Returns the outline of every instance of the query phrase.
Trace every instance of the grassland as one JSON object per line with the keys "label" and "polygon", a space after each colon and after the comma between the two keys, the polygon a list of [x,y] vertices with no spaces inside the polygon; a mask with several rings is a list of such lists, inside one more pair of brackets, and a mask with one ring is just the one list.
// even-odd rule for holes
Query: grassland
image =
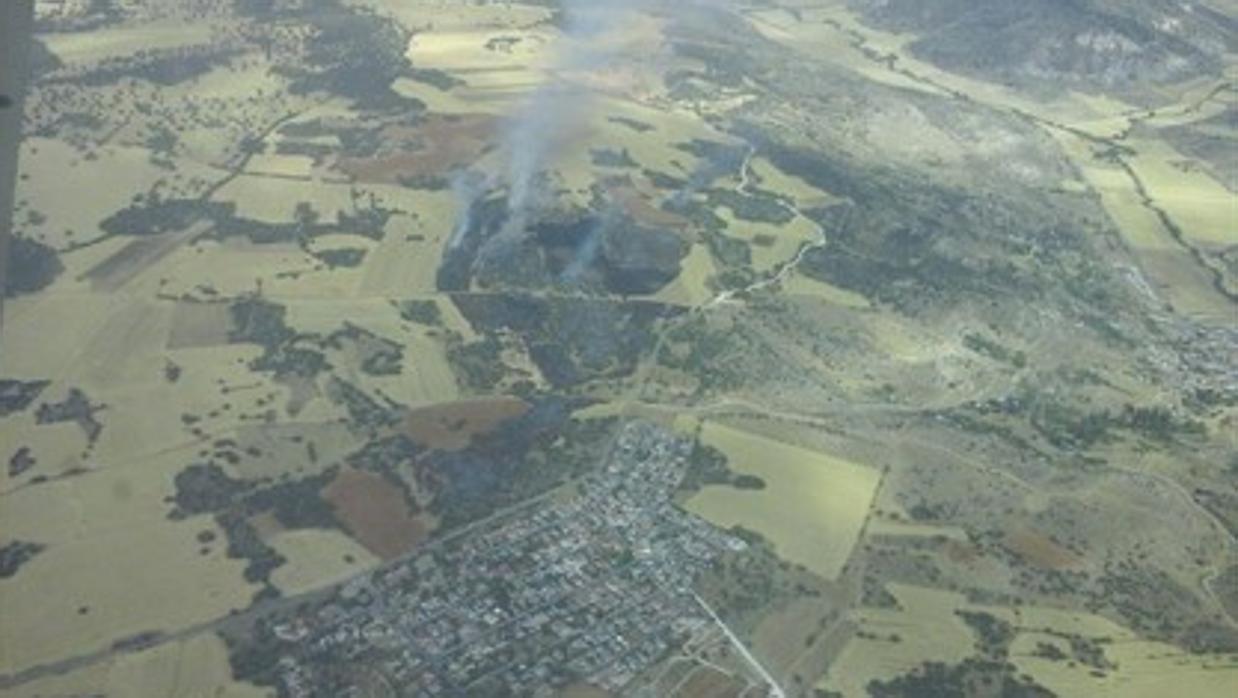
{"label": "grassland", "polygon": [[716,274],[717,269],[707,247],[699,243],[693,245],[683,261],[681,271],[674,281],[662,289],[654,298],[663,302],[688,306],[702,305],[713,297],[713,292],[708,285],[709,279]]}
{"label": "grassland", "polygon": [[723,485],[707,486],[685,503],[688,509],[723,527],[739,526],[757,532],[770,541],[781,556],[828,579],[836,579],[846,562],[866,519],[880,476],[875,469],[708,421],[703,424],[700,437],[704,443],[717,448],[727,455],[730,467],[738,473],[759,478],[766,484],[762,489],[745,490]]}
{"label": "grassland", "polygon": [[0,639],[5,666],[15,670],[108,647],[112,642],[143,632],[169,630],[205,621],[246,606],[255,589],[241,578],[241,562],[228,559],[220,545],[203,545],[199,536],[222,539],[223,534],[209,517],[169,522],[164,498],[172,494],[171,475],[179,465],[176,458],[162,458],[85,474],[8,494],[1,516],[6,537],[39,542],[47,548],[24,567],[21,574],[0,585],[0,602],[5,620]]}
{"label": "grassland", "polygon": [[832,665],[829,678],[822,685],[824,689],[837,691],[848,697],[867,695],[868,682],[906,673],[927,661],[957,663],[972,655],[973,638],[967,626],[954,612],[962,602],[958,595],[940,591],[907,587],[891,588],[900,605],[899,609],[862,609],[853,620],[865,634],[852,639]]}
{"label": "grassland", "polygon": [[[1065,89],[1052,96],[1032,95],[1016,87],[952,73],[914,57],[908,48],[915,35],[889,33],[863,24],[843,1],[808,3],[784,3],[785,9],[757,10],[749,13],[755,27],[768,37],[821,60],[877,82],[978,103],[1030,119],[1063,143],[1065,152],[1093,190],[1099,193],[1108,214],[1131,246],[1142,270],[1158,293],[1186,313],[1216,321],[1232,311],[1232,301],[1217,290],[1218,283],[1232,292],[1234,280],[1219,261],[1206,255],[1232,244],[1237,234],[1235,205],[1224,184],[1145,127],[1207,122],[1233,100],[1225,91],[1226,80],[1195,80],[1164,90],[1161,107],[1142,108],[1113,97]],[[919,127],[916,139],[907,139],[896,129],[882,129],[893,136],[882,144],[889,155],[907,147],[920,150],[943,134]],[[937,158],[953,158],[958,149],[947,140],[930,149]],[[1004,147],[996,138],[992,147]],[[1174,239],[1179,229],[1183,241]]]}
{"label": "grassland", "polygon": [[[1231,657],[1220,656],[1210,657],[1187,653],[1174,646],[1145,640],[1111,621],[1087,614],[1073,614],[1052,609],[1030,608],[1012,614],[1021,629],[1011,646],[1012,660],[1019,671],[1032,675],[1040,683],[1061,696],[1080,696],[1149,698],[1178,692],[1208,698],[1227,696],[1238,677],[1238,663]],[[1103,646],[1104,661],[1114,670],[1098,672],[1082,663],[1055,661],[1036,654],[1038,643],[1060,644],[1064,633],[1092,640]]]}
{"label": "grassland", "polygon": [[[1232,251],[1238,209],[1218,176],[1162,138],[1161,130],[1210,123],[1234,103],[1212,80],[1166,88],[1162,107],[1065,90],[1048,97],[950,73],[909,55],[913,37],[866,27],[842,0],[788,2],[673,21],[659,11],[615,31],[615,61],[588,71],[561,62],[574,50],[546,6],[356,0],[397,18],[413,35],[404,52],[412,63],[376,105],[330,89],[293,89],[299,62],[279,53],[297,40],[295,23],[143,21],[46,36],[47,46],[73,70],[93,71],[105,60],[193,47],[216,38],[244,48],[184,81],[94,79],[34,94],[18,192],[18,233],[52,247],[64,268],[43,291],[10,299],[0,337],[0,379],[53,379],[28,409],[0,417],[0,444],[28,449],[0,473],[0,539],[44,546],[0,585],[0,675],[104,649],[139,632],[174,632],[250,605],[255,595],[313,591],[395,559],[467,517],[439,520],[422,462],[461,455],[556,391],[595,403],[573,413],[573,425],[615,417],[650,419],[719,450],[746,487],[708,483],[682,505],[719,527],[744,529],[768,541],[780,591],[747,610],[719,609],[797,696],[819,685],[856,698],[931,661],[953,665],[978,656],[977,633],[958,612],[990,614],[1015,628],[1007,654],[1015,669],[1062,696],[1219,696],[1238,679],[1230,654],[1193,652],[1086,612],[1049,609],[1048,602],[1120,616],[1104,599],[1039,592],[1064,578],[1122,564],[1132,585],[1149,569],[1220,639],[1227,625],[1209,582],[1234,554],[1218,467],[1232,455],[1233,405],[1192,406],[1222,370],[1187,385],[1179,349],[1140,314],[1211,321],[1232,317],[1221,256]],[[457,168],[505,176],[510,118],[552,80],[584,93],[546,153],[546,179],[561,209],[620,212],[683,243],[679,274],[647,299],[679,311],[637,329],[648,342],[621,356],[596,349],[629,340],[595,328],[578,312],[562,336],[469,323],[461,299],[507,298],[494,290],[439,293],[435,279],[462,203],[449,184]],[[204,633],[20,686],[4,695],[264,696],[230,680],[224,647]],[[1035,439],[1047,413],[1068,426],[1103,410],[1154,403],[1207,425],[1206,433],[1142,439],[1113,429],[1092,449],[1051,449]],[[689,647],[664,686],[680,695],[746,695],[723,659]],[[102,229],[108,216],[164,199],[229,208],[171,232]],[[556,387],[529,347],[583,336],[601,358],[595,375]],[[585,299],[621,308],[632,299],[591,287],[522,288],[523,303],[560,309]],[[595,458],[551,438],[533,479],[567,477]],[[90,414],[57,421],[36,416],[78,389]],[[1073,650],[1066,633],[1101,647],[1102,667],[1052,659]],[[185,487],[185,472],[208,463],[226,497]],[[251,333],[236,308],[257,301],[279,318]],[[821,156],[791,173],[780,138]],[[773,223],[744,217],[745,198],[773,203]],[[1023,606],[971,603],[963,593],[1033,598]],[[837,212],[859,208],[877,223],[856,233]],[[467,352],[497,380],[474,382],[458,359]],[[832,254],[844,254],[851,276],[821,272]],[[258,581],[250,566],[267,555],[285,558]],[[1005,225],[1011,215],[1044,214],[1045,226]],[[287,505],[248,510],[256,491]],[[469,515],[486,515],[500,498],[473,501]],[[196,494],[210,506],[174,516]],[[996,239],[1007,245],[985,259],[977,250]],[[1070,237],[1083,230],[1105,255]],[[891,230],[889,248],[864,245]],[[1138,291],[1124,296],[1110,269]],[[268,46],[246,38],[270,30]],[[564,695],[597,695],[579,684]]]}
{"label": "grassland", "polygon": [[[148,192],[157,185],[194,194],[201,189],[190,182],[198,178],[211,179],[220,176],[218,172],[190,161],[181,162],[175,177],[149,161],[149,150],[131,146],[111,146],[89,151],[89,156],[80,149],[61,140],[37,137],[28,139],[22,144],[21,159],[26,162],[38,162],[40,167],[58,173],[54,181],[34,176],[19,189],[18,206],[20,210],[38,212],[42,221],[30,231],[34,237],[57,249],[66,249],[96,241],[102,234],[98,226],[108,215],[129,204],[135,192]],[[77,191],[88,190],[92,192],[90,199],[74,206],[61,205],[65,189]]]}
{"label": "grassland", "polygon": [[88,666],[63,675],[32,682],[16,688],[0,691],[5,698],[43,698],[47,696],[94,695],[119,696],[165,696],[169,698],[197,698],[208,695],[217,698],[269,698],[275,692],[232,680],[225,644],[214,635],[205,634],[132,654],[122,655],[113,660]]}
{"label": "grassland", "polygon": [[[54,377],[40,400],[53,403],[76,389],[86,394],[97,433],[72,420],[43,423],[34,410],[0,419],[0,442],[24,452],[31,465],[0,472],[5,499],[0,518],[3,541],[35,542],[42,550],[0,587],[0,671],[5,674],[103,649],[141,632],[172,632],[247,607],[261,586],[244,578],[245,560],[231,555],[229,533],[209,514],[170,519],[178,474],[197,459],[227,458],[231,475],[250,483],[313,474],[358,448],[357,438],[339,423],[346,411],[325,398],[313,380],[288,381],[252,369],[264,348],[235,341],[230,301],[261,290],[273,298],[295,298],[286,311],[294,331],[332,334],[347,317],[380,337],[397,337],[407,349],[394,375],[369,375],[346,343],[333,358],[354,382],[412,405],[455,399],[458,390],[443,353],[442,327],[415,326],[402,320],[393,303],[431,287],[451,197],[376,183],[367,202],[400,209],[384,241],[328,231],[303,245],[289,239],[261,245],[243,237],[213,236],[210,224],[161,237],[141,228],[104,232],[102,221],[148,196],[193,199],[207,194],[249,221],[279,226],[291,223],[298,203],[308,202],[325,222],[357,213],[356,190],[340,173],[315,166],[311,158],[280,153],[281,136],[271,129],[294,113],[304,117],[357,118],[349,102],[295,97],[258,51],[231,65],[214,66],[191,82],[157,86],[138,80],[132,88],[106,82],[73,90],[51,107],[36,97],[29,113],[34,124],[48,123],[67,111],[89,113],[107,100],[150,101],[127,118],[115,111],[100,112],[96,133],[67,129],[25,139],[19,197],[26,235],[58,250],[65,269],[46,292],[8,301],[0,373],[6,378]],[[106,690],[112,695],[254,695],[262,692],[228,684],[226,658],[203,644],[205,637],[67,675],[63,690]],[[378,557],[340,530],[272,527],[266,543],[286,560],[272,577],[273,589],[295,594],[376,565]],[[212,38],[205,21],[183,31],[158,23],[56,36],[48,43],[65,63],[90,71],[101,60],[176,49]],[[361,267],[328,270],[317,255],[342,248],[365,252]],[[211,122],[192,129],[172,126],[172,143],[147,143],[151,123],[185,124],[200,118]],[[467,336],[471,329],[444,303],[444,326]],[[264,152],[236,158],[238,140],[251,137]],[[90,191],[90,198],[66,206],[65,191]],[[391,552],[359,525],[360,537],[385,554]],[[29,691],[62,690],[50,684],[30,684]],[[250,101],[259,90],[269,96],[259,105]]]}
{"label": "grassland", "polygon": [[159,22],[150,22],[138,27],[127,28],[123,27],[107,28],[90,32],[58,34],[47,39],[48,47],[56,56],[67,63],[94,63],[107,58],[130,55],[136,46],[151,50],[171,48],[210,41],[211,33],[209,26],[192,25],[170,20]]}
{"label": "grassland", "polygon": [[[349,578],[375,565],[380,560],[369,549],[340,531],[307,529],[281,532],[273,536],[268,542],[287,561],[270,576],[272,584],[286,595],[298,594]],[[382,511],[382,503],[376,503],[376,508]]]}
{"label": "grassland", "polygon": [[[896,608],[861,609],[851,619],[856,631],[819,687],[848,696],[865,696],[870,683],[909,673],[926,662],[959,663],[972,656],[982,641],[960,614],[981,612],[1012,626],[1008,655],[1016,670],[1064,698],[1091,696],[1156,696],[1179,690],[1208,698],[1226,696],[1238,674],[1238,667],[1231,659],[1187,654],[1172,646],[1145,640],[1121,626],[1092,614],[1039,607],[1013,608],[970,604],[960,594],[903,585],[891,585],[890,591],[899,604]],[[1083,662],[1077,656],[1078,647],[1090,645],[1098,648],[1098,654]],[[1061,655],[1045,648],[1056,647]]]}

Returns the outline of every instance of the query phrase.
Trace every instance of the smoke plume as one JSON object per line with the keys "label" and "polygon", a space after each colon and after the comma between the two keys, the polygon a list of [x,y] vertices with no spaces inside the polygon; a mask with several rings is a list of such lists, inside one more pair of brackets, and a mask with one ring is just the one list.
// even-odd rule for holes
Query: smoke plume
{"label": "smoke plume", "polygon": [[503,238],[519,237],[535,214],[544,204],[540,179],[544,170],[574,126],[586,119],[591,95],[589,89],[569,83],[564,77],[568,73],[598,70],[615,57],[616,49],[606,40],[608,32],[629,22],[632,13],[648,0],[563,0],[563,37],[548,70],[549,80],[531,93],[511,117],[503,131],[503,150],[506,160],[501,182],[455,187],[460,207],[454,240],[466,233],[473,223],[471,213],[475,203],[491,186],[506,185],[508,215],[499,235]]}

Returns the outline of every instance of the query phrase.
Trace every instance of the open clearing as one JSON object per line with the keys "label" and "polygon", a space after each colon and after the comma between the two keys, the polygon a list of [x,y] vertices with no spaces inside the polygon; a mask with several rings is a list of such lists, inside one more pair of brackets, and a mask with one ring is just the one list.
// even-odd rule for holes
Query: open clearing
{"label": "open clearing", "polygon": [[700,433],[703,442],[719,449],[727,455],[730,468],[739,474],[758,477],[766,483],[763,489],[749,490],[717,485],[707,486],[687,501],[687,508],[722,527],[741,526],[759,533],[769,540],[781,556],[828,579],[836,579],[846,562],[862,528],[880,478],[880,472],[872,468],[712,422],[705,422]]}

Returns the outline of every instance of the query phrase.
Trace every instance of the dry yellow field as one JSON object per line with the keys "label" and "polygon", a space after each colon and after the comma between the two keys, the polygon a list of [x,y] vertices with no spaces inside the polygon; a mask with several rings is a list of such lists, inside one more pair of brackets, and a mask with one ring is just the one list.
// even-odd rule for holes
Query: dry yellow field
{"label": "dry yellow field", "polygon": [[350,195],[351,187],[344,185],[246,174],[235,178],[215,195],[217,200],[235,203],[237,216],[273,223],[284,223],[290,221],[298,204],[303,202],[311,205],[324,223],[334,221],[340,212],[350,214],[354,213],[354,205]]}
{"label": "dry yellow field", "polygon": [[[1026,630],[1020,633],[1011,646],[1012,660],[1018,671],[1030,675],[1039,683],[1063,698],[1158,698],[1175,695],[1203,698],[1228,698],[1238,684],[1238,662],[1231,657],[1190,654],[1175,646],[1141,639],[1125,628],[1098,616],[1074,614],[1048,609],[1028,608],[1016,616]],[[1113,640],[1110,644],[1102,644],[1106,660],[1115,668],[1098,677],[1087,666],[1033,656],[1037,643],[1062,644],[1060,637],[1033,628],[1049,628],[1057,632],[1074,632],[1085,638]]]}
{"label": "dry yellow field", "polygon": [[[123,302],[116,298],[100,294],[67,294],[46,293],[6,300],[4,322],[0,330],[0,339],[5,349],[0,355],[0,368],[7,377],[33,378],[62,375],[68,372],[81,353],[81,349],[106,323],[112,314],[123,308]],[[55,323],[44,322],[47,317],[56,317],[59,321]]]}
{"label": "dry yellow field", "polygon": [[554,35],[546,30],[478,25],[463,21],[452,27],[459,6],[449,12],[421,14],[417,23],[434,23],[437,31],[415,35],[407,52],[414,64],[422,68],[448,72],[465,83],[449,90],[407,78],[398,79],[393,88],[401,94],[421,100],[434,112],[443,114],[476,113],[502,114],[545,80],[544,66],[549,57],[547,47]]}
{"label": "dry yellow field", "polygon": [[717,271],[712,255],[704,244],[697,243],[691,246],[688,253],[681,262],[681,269],[676,279],[652,297],[661,302],[687,306],[696,306],[706,302],[715,295],[708,287],[707,282]]}
{"label": "dry yellow field", "polygon": [[[19,187],[18,200],[27,202],[30,209],[47,217],[41,225],[31,227],[31,236],[58,249],[95,240],[103,235],[98,225],[107,217],[129,205],[135,194],[148,192],[158,183],[171,184],[178,179],[186,190],[197,193],[197,188],[184,183],[197,177],[218,178],[222,173],[189,161],[177,162],[178,170],[174,175],[150,163],[150,152],[144,148],[109,146],[93,149],[91,158],[63,141],[31,136],[22,143],[20,159],[23,173],[30,176]],[[64,205],[64,191],[90,191],[90,197],[81,197],[70,206]]]}
{"label": "dry yellow field", "polygon": [[762,188],[790,198],[795,206],[801,209],[822,207],[841,200],[830,193],[822,190],[806,182],[801,178],[784,173],[763,157],[753,157],[749,163],[750,172],[758,185]]}
{"label": "dry yellow field", "polygon": [[[760,222],[738,220],[729,209],[722,207],[717,210],[718,216],[727,223],[727,231],[730,236],[749,242],[752,256],[752,270],[759,274],[772,273],[795,258],[801,247],[821,239],[817,228],[811,221],[799,216],[782,225]],[[759,239],[774,241],[769,245],[753,242]]]}
{"label": "dry yellow field", "polygon": [[164,21],[149,23],[139,27],[108,28],[87,32],[50,33],[44,40],[57,57],[68,63],[83,62],[89,63],[112,57],[130,55],[139,50],[157,50],[210,42],[212,28],[206,23],[191,24],[182,22]]}
{"label": "dry yellow field", "polygon": [[888,679],[910,671],[926,661],[957,663],[974,654],[973,632],[954,612],[965,602],[961,595],[949,592],[902,585],[889,585],[889,590],[899,601],[898,609],[863,609],[853,612],[852,620],[866,636],[853,638],[832,665],[820,687],[842,693],[846,698],[862,698],[868,695],[866,687],[873,679]]}
{"label": "dry yellow field", "polygon": [[[164,498],[172,493],[172,477],[184,464],[175,454],[167,457],[107,468],[7,494],[0,515],[0,528],[12,539],[38,542],[47,548],[23,567],[21,573],[0,586],[0,664],[10,671],[101,649],[116,641],[142,632],[179,629],[246,607],[258,588],[242,580],[243,562],[225,557],[224,534],[209,516],[170,521]],[[205,547],[196,537],[209,530],[217,543]]]}
{"label": "dry yellow field", "polygon": [[765,10],[750,13],[756,28],[770,38],[808,53],[815,59],[834,62],[871,80],[893,86],[941,94],[941,89],[889,69],[883,62],[875,61],[851,43],[857,35],[870,50],[884,56],[896,55],[899,66],[948,90],[965,93],[984,103],[1044,116],[1085,129],[1096,136],[1111,137],[1126,129],[1133,106],[1112,98],[1064,90],[1050,99],[1034,98],[1014,88],[949,72],[912,56],[907,46],[915,37],[911,34],[897,34],[868,27],[857,18],[846,0],[824,0],[806,8],[794,0],[777,3],[785,7],[798,7],[798,17],[785,9]]}
{"label": "dry yellow field", "polygon": [[[956,663],[974,655],[977,637],[955,611],[984,612],[1013,625],[1016,633],[1009,652],[1016,672],[1025,674],[1063,698],[1158,698],[1169,695],[1187,695],[1202,698],[1221,698],[1231,695],[1238,678],[1238,663],[1224,656],[1191,655],[1171,645],[1144,640],[1127,628],[1093,614],[1040,607],[1004,607],[969,604],[961,594],[892,583],[887,588],[898,601],[897,609],[859,609],[850,618],[859,632],[847,645],[818,687],[839,692],[848,698],[869,696],[866,687],[873,679],[888,680],[930,661]],[[1098,675],[1089,666],[1067,661],[1055,661],[1034,655],[1038,643],[1056,645],[1069,656],[1071,648],[1061,633],[1097,641],[1110,668]]]}
{"label": "dry yellow field", "polygon": [[[1138,119],[1157,126],[1179,125],[1214,117],[1225,108],[1224,98],[1211,98],[1219,81],[1202,79],[1163,89],[1169,105],[1149,111],[1111,97],[1066,90],[1050,99],[1037,98],[1010,87],[945,71],[911,55],[907,47],[913,36],[882,31],[864,25],[843,0],[830,0],[805,7],[799,2],[779,3],[786,8],[748,12],[757,30],[774,40],[879,82],[939,94],[943,87],[995,108],[1034,116],[1045,123],[1060,124],[1098,138],[1122,138]],[[1168,301],[1183,313],[1216,319],[1232,311],[1226,301],[1211,288],[1211,278],[1168,233],[1154,212],[1145,206],[1127,172],[1094,158],[1095,145],[1056,127],[1047,129],[1098,193],[1107,212],[1138,255],[1143,270]],[[1129,143],[1138,153],[1128,159],[1156,205],[1170,214],[1192,242],[1206,247],[1224,245],[1238,238],[1238,202],[1224,187],[1162,141],[1142,137]],[[932,134],[918,133],[916,139],[893,137],[879,140],[883,149],[920,146]],[[898,67],[921,78],[915,81],[864,53],[896,57]],[[948,158],[952,149],[947,141],[931,151],[935,156]],[[875,129],[877,136],[890,130]]]}
{"label": "dry yellow field", "polygon": [[[598,118],[594,120],[594,142],[606,144],[615,149],[626,149],[634,160],[643,168],[679,177],[688,176],[701,164],[697,156],[673,146],[688,143],[695,139],[738,145],[734,138],[715,130],[697,114],[678,107],[661,107],[618,98],[602,100],[597,107]],[[639,131],[621,122],[611,121],[609,117],[632,120],[649,129]]]}
{"label": "dry yellow field", "polygon": [[403,217],[393,220],[392,226],[398,225],[397,232],[389,233],[366,259],[363,268],[363,275],[358,291],[361,295],[403,298],[436,292],[435,277],[442,251],[449,238],[458,204],[450,192],[414,192],[417,196],[404,207],[417,212],[417,218],[410,220]]}
{"label": "dry yellow field", "polygon": [[801,295],[817,297],[833,304],[858,310],[870,309],[872,306],[868,299],[861,294],[826,283],[809,277],[801,273],[795,272],[788,275],[783,282],[783,290],[790,295]]}
{"label": "dry yellow field", "polygon": [[[399,343],[403,347],[404,362],[398,374],[377,376],[354,370],[345,374],[349,380],[366,389],[378,389],[392,398],[410,406],[452,401],[459,398],[459,389],[446,356],[444,345],[435,329],[412,325],[401,318],[396,308],[386,299],[360,299],[352,301],[337,301],[326,299],[305,302],[294,298],[282,299],[288,310],[287,323],[299,331],[327,335],[341,328],[346,321],[376,335]],[[450,326],[454,321],[465,322],[458,315],[444,312],[444,322]],[[454,311],[454,304],[439,303],[440,308],[451,307]]]}
{"label": "dry yellow field", "polygon": [[258,177],[288,178],[307,181],[314,175],[314,161],[311,157],[300,155],[287,155],[275,153],[260,153],[252,156],[247,165],[245,171],[247,175]]}
{"label": "dry yellow field", "polygon": [[[1091,145],[1076,136],[1060,132],[1054,132],[1065,153],[1075,161],[1088,184],[1099,194],[1101,203],[1133,251],[1148,282],[1177,308],[1185,313],[1223,318],[1232,308],[1212,287],[1212,280],[1171,235],[1160,219],[1143,201],[1130,176],[1119,167],[1095,158]],[[1201,172],[1190,177],[1170,166],[1160,146],[1150,149],[1163,157],[1158,160],[1152,155],[1135,157],[1133,166],[1156,203],[1179,220],[1185,235],[1202,246],[1219,245],[1238,236],[1238,205],[1224,187]]]}
{"label": "dry yellow field", "polygon": [[364,547],[338,530],[307,529],[280,532],[267,542],[288,561],[271,574],[271,582],[286,595],[301,593],[347,578],[376,564],[379,560]]}
{"label": "dry yellow field", "polygon": [[38,680],[13,689],[0,691],[1,698],[40,698],[78,696],[106,696],[110,698],[153,696],[165,698],[268,698],[274,695],[274,691],[232,681],[225,644],[214,635],[202,634],[183,641],[163,645],[133,654],[122,654],[111,660],[92,665],[58,676]]}
{"label": "dry yellow field", "polygon": [[1181,226],[1184,236],[1191,241],[1209,247],[1221,247],[1238,243],[1238,197],[1201,169],[1192,166],[1190,158],[1186,158],[1162,141],[1140,139],[1129,142],[1137,153],[1131,160],[1131,164],[1146,188],[1151,199],[1162,208]]}
{"label": "dry yellow field", "polygon": [[779,555],[828,579],[836,578],[847,560],[863,526],[880,478],[879,470],[712,422],[704,422],[701,433],[702,442],[722,450],[728,456],[730,468],[738,473],[759,477],[767,484],[763,490],[744,490],[726,486],[707,486],[686,502],[687,509],[722,527],[741,526],[759,533],[772,543]]}

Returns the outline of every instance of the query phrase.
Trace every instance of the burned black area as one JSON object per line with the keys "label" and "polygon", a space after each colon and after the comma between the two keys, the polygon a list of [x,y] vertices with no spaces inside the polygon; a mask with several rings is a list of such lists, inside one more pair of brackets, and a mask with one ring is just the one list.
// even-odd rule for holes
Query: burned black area
{"label": "burned black area", "polygon": [[431,507],[445,530],[466,524],[499,509],[533,497],[597,466],[596,456],[611,434],[614,424],[611,420],[574,420],[571,413],[583,405],[581,401],[552,395],[534,398],[529,412],[504,423],[491,433],[477,437],[468,447],[460,451],[435,451],[422,456],[422,462],[443,485]]}
{"label": "burned black area", "polygon": [[672,232],[648,228],[626,221],[626,225],[608,228],[602,242],[599,263],[607,289],[612,293],[622,295],[636,295],[653,294],[671,282],[679,275],[681,261],[688,248],[679,237]]}
{"label": "burned black area", "polygon": [[457,234],[439,266],[437,284],[440,291],[466,291],[475,283],[484,288],[510,288],[533,289],[567,285],[581,292],[624,296],[654,294],[677,277],[688,246],[673,232],[646,227],[621,214],[602,214],[589,210],[557,210],[544,212],[523,231],[499,233],[507,222],[507,200],[499,198],[475,202],[466,216],[468,227]]}
{"label": "burned black area", "polygon": [[588,253],[587,247],[601,232],[607,221],[591,212],[581,214],[577,213],[549,216],[530,227],[530,234],[544,253],[549,272],[559,278],[578,260]]}
{"label": "burned black area", "polygon": [[506,218],[507,204],[505,199],[486,199],[473,202],[465,215],[469,223],[466,228],[455,232],[452,241],[443,253],[436,277],[436,285],[439,291],[467,291],[471,284],[474,263],[484,242],[498,232]]}
{"label": "burned black area", "polygon": [[623,215],[601,215],[588,212],[568,214],[542,221],[531,227],[530,231],[541,249],[549,272],[555,279],[587,288],[594,287],[616,295],[638,295],[655,293],[677,277],[686,247],[678,235],[671,232],[645,227]]}
{"label": "burned black area", "polygon": [[510,333],[520,340],[543,375],[559,390],[594,378],[627,376],[634,370],[641,356],[654,346],[654,326],[659,320],[681,313],[682,309],[650,301],[617,302],[604,299],[570,298],[550,299],[518,294],[454,295],[453,300],[470,324],[484,334]]}

